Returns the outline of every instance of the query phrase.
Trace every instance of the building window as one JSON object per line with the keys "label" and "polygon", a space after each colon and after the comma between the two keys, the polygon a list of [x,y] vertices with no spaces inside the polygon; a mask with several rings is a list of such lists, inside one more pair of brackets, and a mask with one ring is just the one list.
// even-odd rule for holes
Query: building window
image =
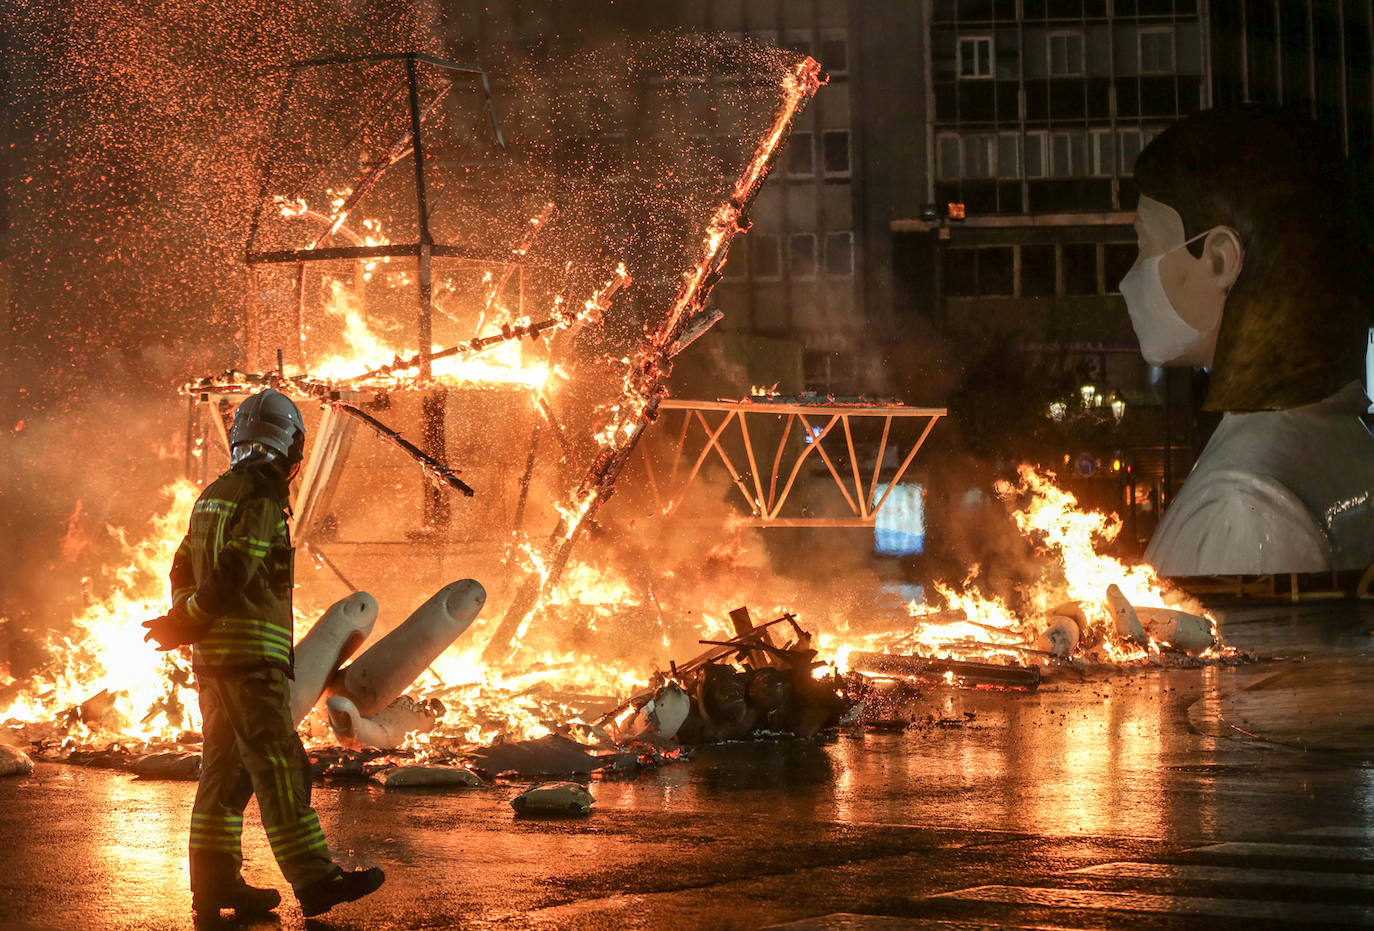
{"label": "building window", "polygon": [[825,131],[822,135],[823,157],[824,172],[827,176],[848,175],[851,169],[850,146],[850,134],[848,130]]}
{"label": "building window", "polygon": [[997,137],[997,152],[996,173],[998,177],[1012,179],[1021,178],[1021,170],[1020,147],[1021,137],[1019,133],[1000,133]]}
{"label": "building window", "polygon": [[976,134],[963,137],[963,178],[989,178],[995,174],[997,136],[992,134]]}
{"label": "building window", "polygon": [[1115,148],[1110,130],[1091,130],[1089,137],[1089,173],[1096,176],[1112,176],[1115,171]]}
{"label": "building window", "polygon": [[1098,295],[1097,245],[1092,243],[1071,243],[1062,245],[1064,295],[1070,296]]}
{"label": "building window", "polygon": [[789,238],[789,273],[792,278],[814,278],[817,270],[816,239],[815,234],[809,233],[792,234]]}
{"label": "building window", "polygon": [[1044,177],[1047,173],[1047,161],[1048,133],[1040,131],[1026,133],[1024,143],[1024,160],[1025,176],[1029,178]]}
{"label": "building window", "polygon": [[1020,246],[1020,297],[1055,297],[1057,276],[1055,246],[1051,244],[1028,244]]}
{"label": "building window", "polygon": [[1081,31],[1051,32],[1048,38],[1048,53],[1049,71],[1051,76],[1076,76],[1084,74],[1084,37]]}
{"label": "building window", "polygon": [[963,36],[958,41],[958,73],[960,78],[992,78],[992,54],[993,46],[991,36]]}
{"label": "building window", "polygon": [[997,296],[1011,296],[1013,292],[1014,249],[1010,245],[972,248],[951,248],[946,251],[943,259],[945,294],[952,297]]}
{"label": "building window", "polygon": [[938,175],[940,180],[952,181],[960,179],[961,165],[961,152],[959,135],[951,133],[942,133],[937,138],[938,160]]}
{"label": "building window", "polygon": [[980,296],[1012,296],[1014,292],[1014,249],[1010,246],[996,246],[978,248],[978,291]]}
{"label": "building window", "polygon": [[789,176],[814,176],[815,168],[814,134],[810,132],[793,132],[787,144],[786,170]]}
{"label": "building window", "polygon": [[1132,243],[1107,243],[1103,245],[1104,286],[1108,293],[1118,293],[1120,281],[1134,264],[1138,254],[1138,244]]}
{"label": "building window", "polygon": [[751,271],[755,280],[776,280],[781,276],[780,237],[774,234],[754,234],[749,250]]}
{"label": "building window", "polygon": [[842,37],[823,37],[820,44],[821,55],[819,60],[823,68],[833,76],[848,73],[849,69],[847,40]]}
{"label": "building window", "polygon": [[1081,132],[1055,132],[1050,135],[1051,163],[1051,175],[1058,177],[1073,177],[1083,174],[1085,165],[1085,138]]}
{"label": "building window", "polygon": [[1143,29],[1138,33],[1139,68],[1140,74],[1172,74],[1175,69],[1174,46],[1174,35],[1172,27]]}
{"label": "building window", "polygon": [[854,270],[853,233],[849,231],[841,232],[828,232],[825,237],[825,271],[828,276],[852,276]]}
{"label": "building window", "polygon": [[1135,163],[1140,153],[1159,132],[1154,129],[1124,129],[1119,132],[1120,144],[1120,168],[1122,176],[1129,176],[1133,175]]}
{"label": "building window", "polygon": [[810,40],[802,38],[797,39],[789,39],[786,45],[787,49],[799,55],[810,57],[812,54],[812,48]]}
{"label": "building window", "polygon": [[949,297],[968,297],[977,296],[977,250],[973,248],[950,248],[945,253],[943,258],[944,292]]}
{"label": "building window", "polygon": [[727,260],[723,269],[723,274],[726,279],[739,279],[746,278],[748,273],[748,253],[749,237],[741,236],[732,240],[727,255]]}
{"label": "building window", "polygon": [[1142,133],[1139,129],[1120,130],[1119,135],[1121,151],[1122,176],[1129,176],[1133,173],[1135,161],[1143,147],[1142,140]]}

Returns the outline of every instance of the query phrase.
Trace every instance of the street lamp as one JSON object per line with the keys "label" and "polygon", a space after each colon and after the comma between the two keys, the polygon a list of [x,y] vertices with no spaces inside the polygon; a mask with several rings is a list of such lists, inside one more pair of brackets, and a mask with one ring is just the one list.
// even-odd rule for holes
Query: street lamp
{"label": "street lamp", "polygon": [[1067,414],[1067,404],[1062,401],[1052,401],[1049,406],[1049,414],[1052,420],[1057,423],[1063,423]]}
{"label": "street lamp", "polygon": [[1115,421],[1119,424],[1123,419],[1126,408],[1126,402],[1118,395],[1114,395],[1110,403],[1110,407]]}
{"label": "street lamp", "polygon": [[1089,408],[1093,407],[1097,392],[1095,386],[1089,384],[1085,384],[1080,387],[1079,391],[1084,408]]}

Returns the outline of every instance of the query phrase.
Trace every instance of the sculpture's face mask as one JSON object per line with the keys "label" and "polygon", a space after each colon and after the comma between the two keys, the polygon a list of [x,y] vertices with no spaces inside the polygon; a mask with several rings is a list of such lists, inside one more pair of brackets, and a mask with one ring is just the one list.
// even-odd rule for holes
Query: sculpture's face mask
{"label": "sculpture's face mask", "polygon": [[1160,261],[1166,256],[1208,235],[1209,229],[1158,255],[1140,260],[1123,278],[1119,285],[1145,360],[1155,366],[1205,364],[1220,320],[1213,321],[1207,330],[1198,330],[1180,316],[1166,292],[1159,270]]}

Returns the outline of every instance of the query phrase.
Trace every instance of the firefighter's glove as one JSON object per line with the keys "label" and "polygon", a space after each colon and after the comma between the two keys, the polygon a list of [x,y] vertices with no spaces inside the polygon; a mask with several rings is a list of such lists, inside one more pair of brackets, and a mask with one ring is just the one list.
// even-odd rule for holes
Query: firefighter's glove
{"label": "firefighter's glove", "polygon": [[192,644],[201,639],[208,630],[209,625],[193,618],[186,609],[183,602],[172,607],[166,615],[143,622],[142,626],[149,629],[144,638],[145,641],[156,640],[159,651],[167,651],[186,645]]}

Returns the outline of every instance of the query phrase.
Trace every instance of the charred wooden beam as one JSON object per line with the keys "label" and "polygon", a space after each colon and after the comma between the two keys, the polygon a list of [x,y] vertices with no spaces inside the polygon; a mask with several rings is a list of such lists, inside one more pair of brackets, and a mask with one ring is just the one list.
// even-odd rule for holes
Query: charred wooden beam
{"label": "charred wooden beam", "polygon": [[967,687],[983,685],[996,687],[1035,690],[1040,683],[1041,673],[1038,667],[1009,666],[965,661],[958,661],[911,655],[900,655],[855,651],[850,654],[848,664],[851,670],[869,675],[913,679],[935,683],[950,682]]}

